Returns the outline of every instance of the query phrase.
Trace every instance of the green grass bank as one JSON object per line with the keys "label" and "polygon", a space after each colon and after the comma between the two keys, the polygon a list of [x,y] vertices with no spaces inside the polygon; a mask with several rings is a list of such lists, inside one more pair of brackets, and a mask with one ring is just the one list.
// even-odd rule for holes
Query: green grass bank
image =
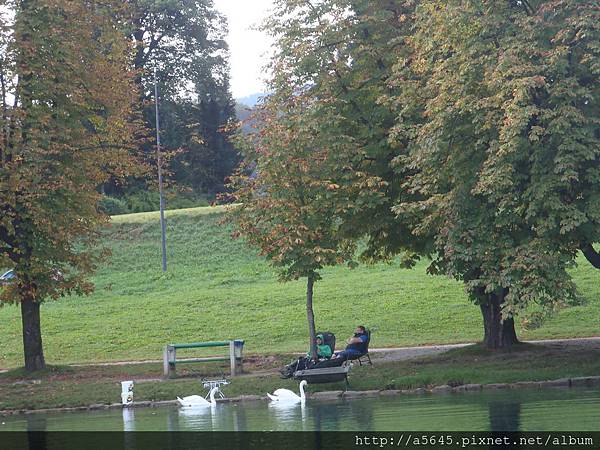
{"label": "green grass bank", "polygon": [[[513,383],[524,381],[540,381],[591,376],[600,374],[600,363],[597,346],[564,346],[523,344],[508,352],[490,352],[475,346],[452,350],[447,353],[403,361],[385,361],[375,358],[373,366],[354,366],[350,373],[350,389],[355,391],[430,388],[443,385],[458,386],[470,384]],[[201,394],[205,392],[197,378],[223,376],[223,367],[213,366],[182,373],[183,377],[166,381],[153,378],[161,375],[160,364],[141,364],[120,366],[52,367],[42,373],[27,375],[20,368],[0,375],[0,413],[10,411],[112,404],[120,402],[120,380],[135,379],[135,401],[154,401],[173,400],[178,396]],[[280,366],[290,356],[276,355],[266,358],[258,358],[248,367],[255,373],[230,379],[231,384],[222,389],[229,398],[245,395],[262,395],[282,386],[297,391],[298,381],[282,380],[274,373],[257,375],[257,369]],[[309,384],[308,393],[345,389],[342,383]]]}
{"label": "green grass bank", "polygon": [[[230,239],[231,228],[219,223],[224,213],[221,208],[196,208],[167,212],[168,251],[169,269],[163,276],[160,265],[160,229],[157,213],[143,213],[113,217],[111,226],[104,231],[105,245],[112,250],[112,258],[93,276],[97,291],[88,297],[71,297],[42,305],[42,329],[46,360],[51,364],[160,359],[165,343],[237,338],[246,340],[245,353],[250,354],[269,354],[304,350],[306,346],[305,281],[281,284],[265,261],[241,241]],[[468,301],[460,283],[446,278],[429,276],[425,273],[426,261],[410,271],[393,264],[362,266],[353,270],[342,267],[327,269],[315,290],[315,310],[318,328],[333,331],[341,344],[357,323],[362,323],[374,329],[372,347],[382,347],[477,341],[482,337],[482,325],[478,309]],[[574,277],[585,301],[582,305],[564,309],[540,328],[519,333],[527,339],[594,336],[600,329],[600,273],[582,259],[579,267],[574,270]],[[21,325],[19,309],[13,305],[0,308],[0,369],[11,369],[22,365]]]}

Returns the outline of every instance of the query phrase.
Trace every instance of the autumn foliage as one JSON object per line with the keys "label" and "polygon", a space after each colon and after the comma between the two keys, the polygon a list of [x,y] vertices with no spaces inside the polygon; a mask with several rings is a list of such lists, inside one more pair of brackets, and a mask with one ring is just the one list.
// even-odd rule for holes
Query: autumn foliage
{"label": "autumn foliage", "polygon": [[2,288],[0,301],[21,304],[24,329],[25,362],[27,370],[43,368],[44,363],[39,326],[39,305],[42,301],[72,293],[87,293],[93,288],[86,278],[104,254],[97,246],[98,228],[109,219],[97,210],[99,195],[96,188],[111,175],[121,177],[141,170],[132,154],[135,142],[142,134],[132,110],[139,96],[134,87],[130,61],[131,49],[122,29],[123,1],[20,0],[3,3],[13,14],[2,15],[2,48],[0,74],[2,101],[0,131],[0,267],[14,267],[18,281]]}
{"label": "autumn foliage", "polygon": [[[600,12],[596,2],[568,0],[495,1],[457,0],[354,0],[308,1],[280,0],[267,28],[278,38],[267,117],[257,141],[249,143],[256,153],[246,152],[253,164],[249,181],[242,187],[240,232],[288,275],[329,248],[328,264],[338,263],[338,243],[361,243],[362,256],[373,260],[401,255],[408,264],[420,257],[431,258],[430,272],[462,280],[472,301],[480,307],[484,322],[484,341],[489,348],[508,347],[517,341],[513,320],[529,313],[533,304],[543,317],[579,299],[569,272],[580,248],[594,265],[600,268],[600,257],[592,247],[600,238],[598,213],[600,148]],[[310,189],[310,214],[302,216],[303,207],[289,196]],[[286,105],[297,103],[304,107],[290,114]],[[306,168],[289,174],[289,167]],[[353,257],[349,251],[341,259],[345,261]],[[328,203],[317,208],[322,198]]]}

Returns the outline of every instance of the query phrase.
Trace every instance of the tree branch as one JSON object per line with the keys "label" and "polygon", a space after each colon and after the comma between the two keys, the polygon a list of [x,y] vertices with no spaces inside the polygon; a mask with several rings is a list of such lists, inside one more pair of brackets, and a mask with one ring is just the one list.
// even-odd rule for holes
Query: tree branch
{"label": "tree branch", "polygon": [[580,249],[588,261],[594,268],[600,269],[600,254],[593,248],[592,244],[587,243],[583,243],[580,245]]}
{"label": "tree branch", "polygon": [[534,11],[535,12],[533,8],[530,4],[528,0],[521,0],[523,5],[524,5],[526,11],[529,15],[533,15]]}

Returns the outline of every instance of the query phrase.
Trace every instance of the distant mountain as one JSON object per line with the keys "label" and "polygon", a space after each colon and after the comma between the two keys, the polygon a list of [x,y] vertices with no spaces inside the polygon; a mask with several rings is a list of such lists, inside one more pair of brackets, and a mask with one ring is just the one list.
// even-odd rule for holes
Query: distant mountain
{"label": "distant mountain", "polygon": [[242,122],[242,131],[245,135],[251,132],[253,128],[253,122],[250,118],[253,108],[247,105],[242,103],[237,99],[235,106],[236,117],[238,121]]}
{"label": "distant mountain", "polygon": [[257,125],[254,119],[251,118],[254,109],[268,93],[255,93],[245,97],[235,99],[235,108],[237,120],[242,122],[242,133],[247,134],[256,130]]}
{"label": "distant mountain", "polygon": [[255,93],[248,96],[236,99],[236,102],[247,106],[252,108],[253,107],[259,102],[260,98],[265,96],[267,94],[263,93]]}

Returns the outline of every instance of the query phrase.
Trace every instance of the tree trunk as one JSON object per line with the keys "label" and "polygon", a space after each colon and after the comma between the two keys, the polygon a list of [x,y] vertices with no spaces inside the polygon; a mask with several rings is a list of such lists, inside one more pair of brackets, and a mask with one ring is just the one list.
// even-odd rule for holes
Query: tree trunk
{"label": "tree trunk", "polygon": [[33,371],[45,369],[45,363],[43,351],[40,322],[40,303],[34,301],[29,294],[22,296],[21,309],[23,333],[23,341],[25,364],[26,371]]}
{"label": "tree trunk", "polygon": [[316,337],[316,333],[314,317],[313,306],[313,295],[314,279],[313,275],[309,275],[307,282],[307,304],[306,302],[308,324],[309,328],[309,334],[310,342],[309,346],[312,360],[317,360]]}
{"label": "tree trunk", "polygon": [[514,318],[509,318],[503,321],[502,317],[501,308],[506,292],[499,294],[493,293],[487,295],[487,301],[480,305],[484,323],[484,345],[489,349],[508,349],[514,344],[518,344],[518,341],[514,325]]}

